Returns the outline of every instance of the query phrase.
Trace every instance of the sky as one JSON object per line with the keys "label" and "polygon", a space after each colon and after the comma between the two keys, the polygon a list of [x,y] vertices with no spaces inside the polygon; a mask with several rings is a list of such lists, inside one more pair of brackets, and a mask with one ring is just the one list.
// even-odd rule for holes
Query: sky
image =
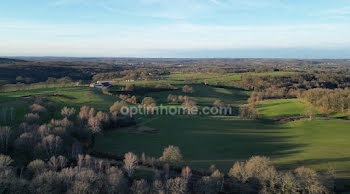
{"label": "sky", "polygon": [[62,56],[85,57],[186,57],[213,58],[217,57],[232,58],[350,58],[350,0],[30,0],[0,0],[0,56]]}

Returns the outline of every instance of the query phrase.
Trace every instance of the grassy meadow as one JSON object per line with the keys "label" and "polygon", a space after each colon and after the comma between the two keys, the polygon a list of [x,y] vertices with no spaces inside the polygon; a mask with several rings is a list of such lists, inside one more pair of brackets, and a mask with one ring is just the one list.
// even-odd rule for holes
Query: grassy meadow
{"label": "grassy meadow", "polygon": [[284,169],[295,168],[302,165],[308,166],[320,170],[325,170],[329,165],[335,168],[341,176],[349,176],[350,172],[346,171],[350,168],[350,154],[349,145],[350,131],[349,129],[350,121],[340,120],[319,120],[307,121],[309,120],[291,122],[286,124],[273,124],[260,121],[246,120],[242,120],[236,117],[221,116],[219,117],[195,117],[191,118],[179,116],[175,117],[164,117],[153,118],[144,125],[155,128],[160,129],[160,132],[156,134],[142,134],[132,133],[129,129],[125,129],[106,133],[103,137],[99,137],[95,148],[100,151],[116,153],[120,154],[130,151],[140,154],[144,152],[149,155],[159,157],[166,146],[171,145],[175,145],[179,146],[184,156],[185,163],[191,166],[199,168],[207,168],[210,164],[214,164],[221,169],[227,170],[232,166],[235,161],[245,160],[254,155],[262,155],[271,157],[273,162],[279,167]]}
{"label": "grassy meadow", "polygon": [[0,93],[0,109],[4,108],[8,110],[12,107],[14,108],[15,117],[15,121],[13,126],[17,126],[23,119],[25,114],[29,111],[29,107],[33,102],[33,96],[41,96],[45,101],[49,102],[50,106],[55,110],[54,115],[55,117],[59,117],[60,111],[64,106],[73,107],[79,110],[81,106],[85,105],[93,107],[99,110],[107,111],[108,109],[118,98],[114,96],[109,96],[102,94],[100,90],[92,88],[84,87],[65,87],[61,88],[52,88],[40,89],[6,92]]}
{"label": "grassy meadow", "polygon": [[309,105],[304,104],[300,99],[278,99],[276,100],[266,100],[258,104],[257,107],[259,111],[260,116],[263,118],[267,118],[269,119],[278,117],[282,117],[299,116],[302,114]]}
{"label": "grassy meadow", "polygon": [[[143,152],[151,156],[159,157],[166,146],[171,145],[179,146],[184,157],[184,163],[194,168],[207,168],[213,163],[219,168],[226,171],[237,161],[245,160],[254,155],[260,155],[269,156],[277,167],[283,169],[292,169],[298,166],[304,165],[320,170],[324,170],[329,166],[335,167],[339,177],[350,177],[350,121],[333,118],[329,119],[319,118],[311,121],[307,120],[302,120],[279,124],[266,120],[243,120],[235,116],[154,116],[150,117],[143,117],[138,125],[159,129],[159,133],[133,133],[131,128],[124,128],[119,130],[107,132],[102,136],[97,137],[95,149],[102,152],[109,152],[121,155],[130,151],[139,154]],[[210,106],[217,99],[235,107],[246,103],[251,93],[231,87],[223,88],[212,86],[206,86],[201,83],[206,79],[210,83],[221,81],[228,85],[240,79],[240,74],[228,74],[223,76],[213,73],[206,74],[171,74],[157,81],[136,81],[131,83],[140,86],[163,83],[170,83],[179,89],[136,94],[138,101],[147,96],[154,98],[158,104],[168,105],[167,98],[168,94],[179,95],[187,95],[201,106]],[[112,96],[104,95],[100,90],[89,88],[85,86],[52,88],[0,93],[0,107],[15,107],[17,124],[22,120],[32,102],[32,96],[37,95],[41,96],[56,107],[55,116],[59,118],[59,111],[64,106],[79,108],[84,104],[106,112],[112,104],[119,99],[116,94]],[[309,106],[297,99],[279,99],[275,100],[267,100],[256,106],[262,118],[270,119],[279,117],[298,116]],[[195,93],[183,93],[182,88],[187,77],[195,78],[197,83],[191,85],[194,89]],[[284,72],[277,72],[275,76],[282,76]],[[116,85],[123,85],[127,82],[117,82]]]}

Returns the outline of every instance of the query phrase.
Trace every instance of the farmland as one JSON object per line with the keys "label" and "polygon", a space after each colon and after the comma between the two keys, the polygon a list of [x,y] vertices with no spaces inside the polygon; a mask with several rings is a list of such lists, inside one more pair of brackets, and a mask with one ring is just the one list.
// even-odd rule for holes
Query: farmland
{"label": "farmland", "polygon": [[[143,154],[158,159],[162,157],[164,149],[171,145],[178,147],[183,157],[180,166],[189,166],[194,170],[202,171],[213,165],[223,173],[227,173],[237,161],[243,162],[254,156],[265,156],[270,158],[272,163],[280,171],[290,171],[302,166],[310,168],[323,173],[332,168],[336,173],[336,184],[340,185],[350,179],[350,144],[348,140],[350,136],[350,123],[345,112],[331,110],[326,114],[322,103],[315,102],[312,94],[307,97],[305,89],[298,93],[293,90],[287,90],[279,80],[299,78],[304,75],[299,72],[283,71],[230,73],[206,72],[191,72],[183,73],[175,71],[169,73],[137,79],[123,78],[114,78],[112,86],[107,89],[90,88],[88,83],[78,84],[74,83],[64,84],[39,83],[35,85],[23,86],[19,89],[12,91],[15,87],[11,85],[11,89],[0,93],[0,108],[7,111],[14,110],[14,120],[8,121],[1,120],[0,125],[9,125],[16,134],[22,132],[23,122],[31,111],[30,107],[39,98],[42,105],[47,109],[47,113],[41,116],[41,123],[57,122],[62,118],[61,111],[63,107],[75,108],[76,112],[71,118],[74,123],[73,136],[64,141],[68,142],[79,141],[87,152],[111,155],[121,159],[126,153],[131,152],[139,156]],[[87,134],[81,121],[83,106],[95,108],[88,113],[93,115],[97,112],[113,115],[112,105],[132,97],[135,101],[126,101],[125,106],[145,106],[145,99],[150,99],[153,107],[184,107],[185,101],[190,101],[190,106],[197,106],[200,114],[188,115],[133,115],[131,123],[123,121],[123,125],[117,124],[97,133]],[[227,115],[201,114],[204,107],[226,106],[234,110]],[[29,159],[19,154],[12,155],[18,165],[26,165]],[[139,178],[144,176],[151,177],[148,167],[142,167],[134,176]],[[340,96],[347,96],[347,90],[337,90]],[[277,82],[276,87],[267,88],[270,82]],[[329,90],[314,90],[324,95]],[[118,120],[129,119],[118,114]],[[242,107],[246,107],[248,112],[242,113]],[[303,88],[312,86],[294,85]]]}

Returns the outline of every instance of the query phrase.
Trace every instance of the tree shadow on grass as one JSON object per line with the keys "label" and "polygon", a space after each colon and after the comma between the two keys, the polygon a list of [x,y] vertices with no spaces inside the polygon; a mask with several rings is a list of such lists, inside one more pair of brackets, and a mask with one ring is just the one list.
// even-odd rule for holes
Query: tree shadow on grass
{"label": "tree shadow on grass", "polygon": [[[301,152],[303,147],[308,145],[291,143],[290,139],[295,137],[286,132],[288,129],[276,124],[267,124],[263,122],[246,120],[227,121],[223,120],[212,123],[208,120],[194,121],[184,119],[181,121],[183,126],[181,129],[170,127],[177,125],[175,120],[171,120],[167,121],[167,127],[169,127],[169,133],[176,129],[178,133],[171,133],[171,138],[167,141],[163,140],[169,144],[173,143],[179,146],[184,156],[185,160],[189,160],[194,164],[201,166],[208,166],[210,161],[224,169],[231,167],[235,161],[239,161],[246,160],[255,155],[259,155],[278,158]],[[167,129],[164,133],[165,139],[166,137]],[[166,126],[162,126],[161,129]]]}
{"label": "tree shadow on grass", "polygon": [[301,166],[307,166],[323,164],[331,163],[336,162],[350,162],[350,157],[343,157],[339,158],[331,158],[313,159],[303,159],[291,162],[290,162],[287,164],[278,165],[279,168],[284,169],[294,169]]}

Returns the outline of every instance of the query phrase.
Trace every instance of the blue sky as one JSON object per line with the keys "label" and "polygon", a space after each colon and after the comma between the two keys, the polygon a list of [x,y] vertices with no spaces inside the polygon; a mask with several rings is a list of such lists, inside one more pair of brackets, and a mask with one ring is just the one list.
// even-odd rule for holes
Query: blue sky
{"label": "blue sky", "polygon": [[32,0],[2,0],[0,4],[0,56],[64,56],[161,57],[277,57],[300,58],[350,58],[350,0],[344,0]]}

